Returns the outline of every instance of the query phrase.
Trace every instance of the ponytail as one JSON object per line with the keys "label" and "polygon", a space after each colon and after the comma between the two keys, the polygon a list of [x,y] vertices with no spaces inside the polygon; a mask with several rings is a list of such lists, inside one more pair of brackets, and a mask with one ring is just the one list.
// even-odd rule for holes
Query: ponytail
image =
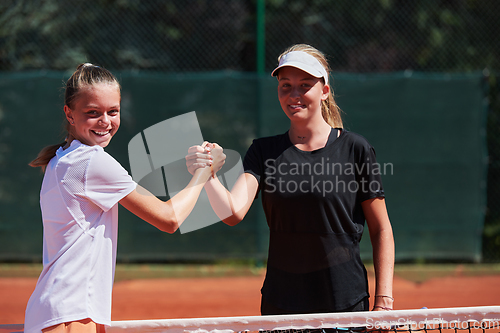
{"label": "ponytail", "polygon": [[34,160],[29,163],[29,166],[34,167],[41,167],[43,171],[44,171],[47,165],[51,159],[55,156],[58,149],[66,144],[66,141],[63,142],[59,144],[47,146],[42,149]]}
{"label": "ponytail", "polygon": [[[68,135],[66,135],[66,139],[61,143],[44,147],[38,154],[38,155],[34,160],[29,163],[29,166],[34,167],[41,167],[44,172],[45,169],[50,160],[56,155],[56,151],[61,147],[64,147],[66,144]],[[65,120],[64,132],[69,133],[69,123]]]}
{"label": "ponytail", "polygon": [[341,116],[341,111],[340,107],[336,103],[334,98],[333,91],[330,86],[330,90],[327,99],[323,101],[321,107],[322,115],[326,122],[331,126],[335,128],[343,128],[343,122]]}

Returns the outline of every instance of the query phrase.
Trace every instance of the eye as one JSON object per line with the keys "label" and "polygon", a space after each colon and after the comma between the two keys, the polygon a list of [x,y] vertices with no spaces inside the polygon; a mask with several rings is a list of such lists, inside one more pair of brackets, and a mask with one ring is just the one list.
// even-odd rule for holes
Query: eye
{"label": "eye", "polygon": [[97,116],[98,114],[99,113],[95,110],[90,110],[86,112],[87,115],[92,116]]}
{"label": "eye", "polygon": [[109,115],[114,116],[118,115],[119,114],[119,110],[117,109],[112,109],[114,110],[110,110],[108,113]]}

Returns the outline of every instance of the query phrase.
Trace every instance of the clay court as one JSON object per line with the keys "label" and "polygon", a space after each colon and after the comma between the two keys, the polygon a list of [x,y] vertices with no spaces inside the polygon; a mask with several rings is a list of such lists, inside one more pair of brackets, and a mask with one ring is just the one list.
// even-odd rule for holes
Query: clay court
{"label": "clay court", "polygon": [[[209,266],[201,266],[195,270],[184,269],[176,272],[162,270],[157,266],[142,265],[124,268],[118,267],[113,294],[112,320],[126,320],[242,316],[259,315],[260,289],[264,276],[264,269],[235,270],[222,270]],[[396,268],[394,284],[395,309],[408,309],[479,306],[500,305],[500,265],[434,265],[430,266],[414,265]],[[0,324],[23,324],[25,306],[36,282],[36,268],[24,269],[3,269],[3,275],[0,279]],[[370,288],[373,286],[373,272],[369,269]]]}

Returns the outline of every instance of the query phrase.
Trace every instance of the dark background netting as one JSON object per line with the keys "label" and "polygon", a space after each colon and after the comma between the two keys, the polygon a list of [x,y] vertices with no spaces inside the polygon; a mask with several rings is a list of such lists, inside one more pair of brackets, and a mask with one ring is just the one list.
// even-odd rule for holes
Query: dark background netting
{"label": "dark background netting", "polygon": [[[0,4],[0,70],[15,70],[38,69],[73,70],[77,62],[92,61],[113,70],[197,71],[229,70],[256,71],[256,51],[264,40],[265,70],[271,70],[276,62],[277,55],[293,43],[310,43],[330,56],[331,66],[336,71],[361,72],[382,72],[408,70],[445,72],[498,69],[500,43],[499,2],[495,0],[422,0],[418,1],[388,0],[267,0],[263,11],[256,10],[261,0],[84,0],[3,0]],[[265,35],[259,40],[257,25],[263,17]]]}
{"label": "dark background netting", "polygon": [[[481,244],[486,198],[486,169],[484,79],[481,74],[457,74],[453,75],[415,74],[411,76],[396,73],[380,75],[339,74],[335,81],[339,103],[346,111],[345,122],[346,128],[363,134],[376,148],[387,196],[387,202],[394,228],[398,260],[426,259],[479,261],[481,257]],[[123,87],[122,126],[107,150],[129,169],[128,142],[145,128],[172,117],[195,110],[204,139],[218,142],[224,147],[237,151],[243,156],[252,139],[261,131],[264,135],[286,131],[288,123],[279,106],[275,94],[277,82],[274,78],[241,73],[220,73],[179,75],[157,74],[124,74],[119,74]],[[1,124],[3,139],[2,185],[0,249],[3,259],[15,258],[23,260],[40,257],[41,229],[38,196],[42,175],[40,171],[28,167],[27,163],[44,144],[60,141],[61,114],[58,90],[63,73],[52,72],[45,74],[7,74],[0,77],[0,103],[6,112]],[[170,235],[162,233],[122,209],[120,218],[119,257],[123,260],[199,260],[234,257],[265,259],[268,234],[263,218],[259,218],[260,206],[256,205],[246,219],[235,228],[219,223],[190,233]],[[363,246],[363,256],[369,257],[370,246]]]}
{"label": "dark background netting", "polygon": [[[412,2],[397,0],[273,1],[190,0],[176,1],[100,0],[74,1],[52,0],[41,1],[3,0],[0,6],[0,260],[38,260],[41,253],[41,227],[38,204],[41,174],[26,165],[43,145],[58,141],[62,119],[62,83],[79,63],[87,61],[107,67],[120,77],[123,88],[123,128],[107,150],[128,168],[127,143],[134,134],[158,122],[186,112],[196,111],[204,137],[244,154],[253,137],[283,132],[288,126],[276,100],[274,80],[268,77],[280,52],[293,43],[308,43],[327,53],[333,70],[334,88],[348,128],[367,137],[376,148],[381,163],[392,163],[394,174],[384,176],[391,219],[395,227],[398,260],[443,260],[500,261],[500,134],[500,108],[497,78],[500,48],[500,2],[493,0],[425,0]],[[228,257],[265,257],[267,237],[266,227],[257,204],[245,222],[232,229],[219,223],[202,230],[182,235],[166,235],[121,211],[119,255],[122,260],[202,259]],[[368,255],[369,247],[364,243],[364,256]]]}

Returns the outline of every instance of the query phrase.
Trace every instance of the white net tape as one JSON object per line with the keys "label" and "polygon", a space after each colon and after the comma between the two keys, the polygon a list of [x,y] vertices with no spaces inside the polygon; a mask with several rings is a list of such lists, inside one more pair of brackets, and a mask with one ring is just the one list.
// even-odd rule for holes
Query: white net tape
{"label": "white net tape", "polygon": [[363,327],[369,329],[405,327],[409,330],[420,330],[425,325],[435,329],[440,325],[444,328],[452,328],[456,326],[464,326],[468,323],[474,323],[475,326],[488,328],[497,327],[500,322],[500,307],[493,307],[476,307],[454,308],[407,310],[318,314],[237,317],[205,318],[137,321],[126,321],[114,322],[111,328],[106,331],[110,333],[129,332],[166,332],[170,333],[185,332],[230,332],[276,330],[298,330],[311,329],[342,328],[346,329]]}
{"label": "white net tape", "polygon": [[[178,333],[191,332],[195,333],[222,332],[266,331],[277,330],[281,331],[319,329],[359,330],[360,328],[366,330],[418,331],[437,330],[441,331],[450,329],[455,330],[479,330],[500,333],[500,306],[486,306],[484,307],[472,307],[450,308],[361,312],[314,314],[267,316],[225,317],[178,319],[152,320],[116,321],[105,332],[110,333],[146,333],[150,332],[159,333]],[[22,332],[22,325],[0,325],[0,333],[13,332]]]}

